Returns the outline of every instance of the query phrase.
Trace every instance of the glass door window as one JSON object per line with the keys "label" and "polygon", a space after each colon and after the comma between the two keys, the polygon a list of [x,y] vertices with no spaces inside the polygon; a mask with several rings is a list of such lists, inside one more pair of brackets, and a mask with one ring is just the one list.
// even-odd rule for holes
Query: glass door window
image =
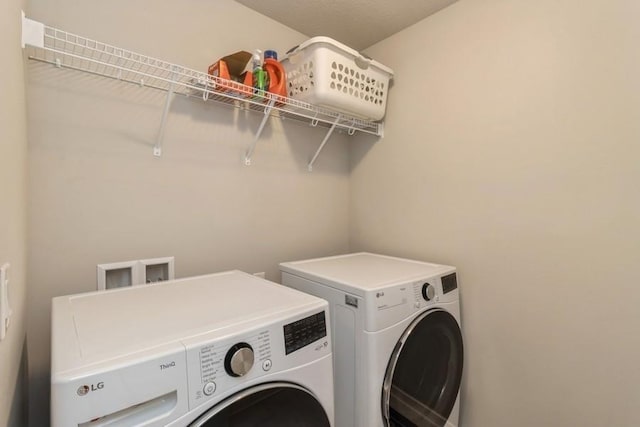
{"label": "glass door window", "polygon": [[463,362],[463,345],[461,332],[456,319],[444,310],[432,310],[418,317],[406,330],[394,350],[387,369],[384,382],[382,407],[386,425],[394,427],[444,427],[456,401],[461,381]]}
{"label": "glass door window", "polygon": [[193,423],[191,427],[302,427],[331,427],[328,418],[322,406],[315,397],[303,388],[292,384],[280,383],[271,383],[258,386],[239,393],[222,402],[210,410]]}

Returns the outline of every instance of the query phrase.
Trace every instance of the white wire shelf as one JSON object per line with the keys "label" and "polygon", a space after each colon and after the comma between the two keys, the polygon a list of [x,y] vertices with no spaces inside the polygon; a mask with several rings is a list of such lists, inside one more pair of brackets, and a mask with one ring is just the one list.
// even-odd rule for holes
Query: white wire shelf
{"label": "white wire shelf", "polygon": [[160,156],[162,152],[162,143],[169,107],[174,94],[197,98],[264,113],[264,117],[251,145],[245,154],[245,163],[249,165],[258,139],[269,117],[277,116],[281,118],[305,122],[312,126],[322,126],[330,129],[308,164],[309,171],[334,130],[341,130],[351,135],[358,132],[379,136],[383,135],[383,124],[355,117],[323,107],[265,92],[256,95],[252,87],[184,67],[60,30],[26,18],[23,14],[23,44],[29,59],[49,63],[61,68],[66,68],[168,92],[158,136],[154,146],[154,154]]}

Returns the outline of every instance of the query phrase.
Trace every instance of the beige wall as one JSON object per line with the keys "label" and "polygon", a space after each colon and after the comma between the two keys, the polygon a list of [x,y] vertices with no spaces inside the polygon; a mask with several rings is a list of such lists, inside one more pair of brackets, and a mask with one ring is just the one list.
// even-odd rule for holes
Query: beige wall
{"label": "beige wall", "polygon": [[612,426],[627,427],[640,425],[640,368],[640,309],[640,199],[638,189],[640,178],[640,2],[624,0],[546,0],[538,1],[462,0],[438,14],[372,47],[367,53],[395,69],[396,77],[390,96],[385,139],[377,145],[359,141],[352,153],[350,247],[455,264],[460,270],[466,354],[462,425],[466,427]]}
{"label": "beige wall", "polygon": [[0,265],[8,262],[12,265],[9,274],[9,298],[13,312],[10,327],[4,340],[0,342],[0,426],[22,426],[26,422],[23,411],[25,387],[23,379],[25,366],[22,362],[25,342],[26,320],[26,195],[27,183],[26,179],[27,151],[26,116],[23,60],[20,46],[22,1],[16,0],[9,0],[1,2],[0,11],[0,51],[3,55],[3,64],[0,70],[0,167]]}
{"label": "beige wall", "polygon": [[[637,328],[640,321],[637,261],[640,254],[640,199],[635,187],[640,178],[640,52],[637,2],[584,0],[538,1],[461,0],[449,8],[369,49],[369,54],[397,71],[390,97],[385,140],[374,145],[369,137],[359,137],[351,152],[351,177],[349,181],[345,138],[332,139],[312,175],[303,166],[322,136],[320,130],[273,122],[258,146],[253,167],[242,167],[241,159],[259,119],[214,106],[177,98],[171,110],[163,159],[150,155],[163,101],[163,94],[29,63],[30,197],[30,250],[29,329],[32,425],[43,425],[48,408],[49,308],[51,296],[94,289],[96,263],[175,254],[178,277],[232,268],[265,272],[276,280],[278,261],[362,249],[455,264],[460,268],[467,356],[462,425],[467,427],[590,426],[636,426],[640,372],[635,366],[640,350]],[[269,45],[281,51],[306,38],[230,1],[137,1],[85,2],[32,0],[32,17],[67,30],[200,69],[224,53]],[[22,341],[14,337],[13,344],[0,343],[1,383],[15,378]],[[1,126],[18,137],[2,138],[2,157],[7,140],[19,143],[11,152],[19,166],[24,132]],[[25,282],[18,267],[12,278],[18,306]],[[3,97],[1,119],[20,125]],[[13,230],[23,230],[19,212],[7,220]],[[12,403],[1,399],[0,415]],[[14,29],[2,24],[2,29],[17,38]],[[9,51],[18,42],[6,41]]]}
{"label": "beige wall", "polygon": [[[162,158],[152,157],[152,143],[157,132],[165,94],[30,61],[28,87],[30,143],[30,292],[29,345],[32,425],[44,425],[48,409],[50,326],[50,298],[59,295],[96,289],[96,263],[175,255],[177,277],[238,268],[251,272],[266,271],[268,279],[279,280],[277,264],[281,261],[348,251],[348,161],[347,138],[337,134],[319,157],[313,173],[308,173],[305,164],[325,135],[320,129],[271,120],[259,142],[250,168],[243,165],[243,156],[259,123],[260,115],[250,115],[195,99],[177,98],[171,108]],[[257,14],[231,0],[145,1],[118,0],[112,1],[31,0],[32,18],[66,30],[204,71],[217,58],[240,49],[273,48],[282,53],[306,37]]]}

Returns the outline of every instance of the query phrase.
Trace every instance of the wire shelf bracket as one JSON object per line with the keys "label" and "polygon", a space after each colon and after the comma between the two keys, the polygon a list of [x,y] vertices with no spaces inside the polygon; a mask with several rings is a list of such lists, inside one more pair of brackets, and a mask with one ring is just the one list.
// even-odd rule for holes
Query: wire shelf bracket
{"label": "wire shelf bracket", "polygon": [[341,119],[340,113],[325,136],[312,158],[309,162],[307,167],[309,172],[313,172],[313,166],[318,156],[331,136],[336,127],[336,126]]}
{"label": "wire shelf bracket", "polygon": [[251,159],[253,155],[257,142],[260,137],[271,112],[276,101],[276,98],[272,98],[268,103],[264,110],[264,115],[257,131],[250,146],[245,155],[245,165],[250,166],[251,164]]}
{"label": "wire shelf bracket", "polygon": [[27,18],[22,11],[22,34],[21,45],[27,52],[28,59],[51,64],[59,68],[74,70],[166,92],[159,128],[153,144],[153,154],[158,157],[162,155],[167,123],[172,102],[176,95],[199,99],[209,102],[215,102],[263,114],[260,125],[244,155],[244,163],[250,166],[257,143],[270,117],[278,117],[282,120],[292,120],[305,123],[313,127],[323,127],[329,130],[307,166],[311,172],[318,156],[333,133],[337,129],[351,135],[357,132],[382,137],[383,123],[350,116],[325,107],[313,105],[302,101],[269,93],[256,97],[253,87],[174,64],[60,30]]}
{"label": "wire shelf bracket", "polygon": [[169,87],[166,98],[162,114],[160,127],[159,130],[155,145],[154,144],[153,152],[154,156],[158,157],[162,157],[162,143],[164,139],[167,118],[173,98],[174,92],[175,83],[172,81]]}

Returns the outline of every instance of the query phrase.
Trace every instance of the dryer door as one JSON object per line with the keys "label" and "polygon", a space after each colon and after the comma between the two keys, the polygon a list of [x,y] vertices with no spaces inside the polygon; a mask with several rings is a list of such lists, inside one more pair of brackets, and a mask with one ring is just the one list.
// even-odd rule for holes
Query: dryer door
{"label": "dryer door", "polygon": [[455,318],[444,310],[437,309],[426,312],[415,319],[403,333],[393,352],[385,375],[382,398],[382,410],[386,426],[401,427],[440,427],[445,426],[456,401],[462,376],[463,358],[463,344],[460,328]]}
{"label": "dryer door", "polygon": [[193,423],[190,427],[252,427],[256,426],[265,427],[330,427],[331,425],[324,409],[317,399],[307,390],[297,385],[286,383],[268,383],[250,388],[230,397],[209,410]]}

